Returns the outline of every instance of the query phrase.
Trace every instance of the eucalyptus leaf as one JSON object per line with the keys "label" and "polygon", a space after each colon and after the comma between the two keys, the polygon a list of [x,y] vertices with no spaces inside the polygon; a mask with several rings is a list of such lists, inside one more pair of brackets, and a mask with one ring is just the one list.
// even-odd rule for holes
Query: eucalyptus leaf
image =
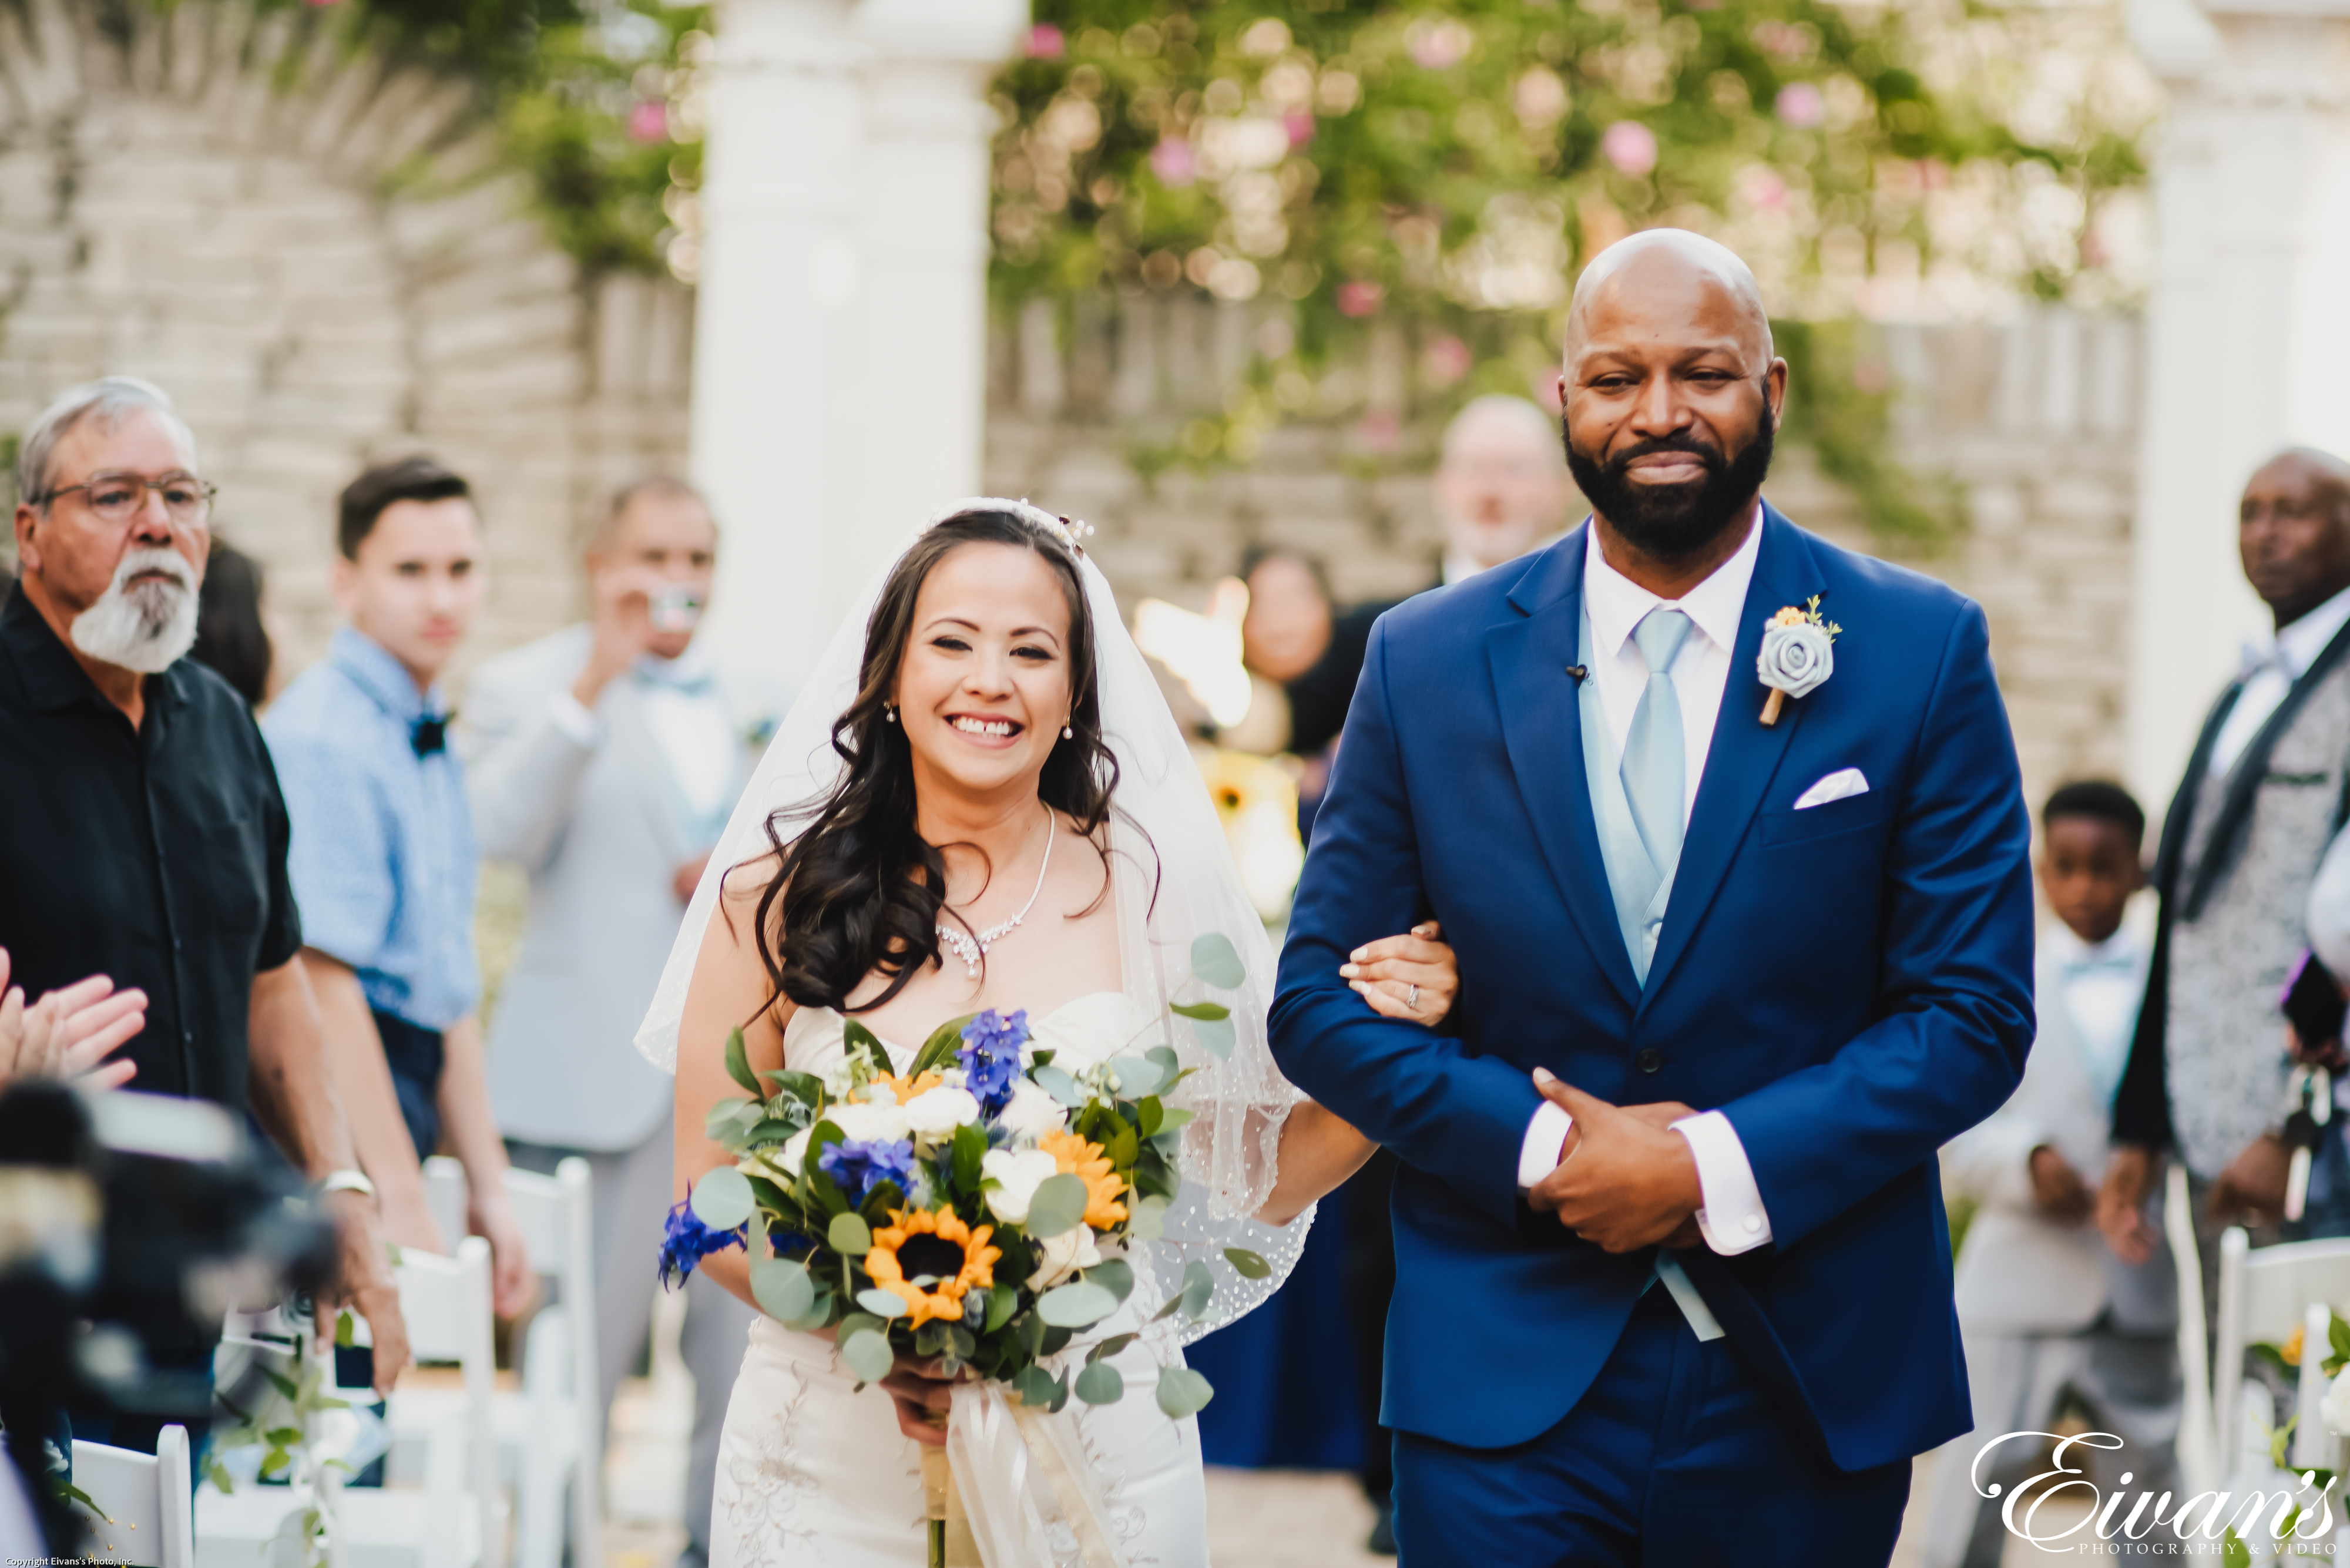
{"label": "eucalyptus leaf", "polygon": [[1032,1364],[1023,1369],[1013,1381],[1014,1390],[1024,1406],[1038,1408],[1053,1408],[1065,1395],[1061,1378],[1045,1371],[1042,1366]]}
{"label": "eucalyptus leaf", "polygon": [[1186,1367],[1163,1367],[1159,1373],[1156,1394],[1157,1404],[1169,1417],[1179,1419],[1195,1414],[1211,1401],[1214,1390],[1204,1376]]}
{"label": "eucalyptus leaf", "polygon": [[1244,1278],[1254,1280],[1268,1278],[1272,1272],[1271,1265],[1259,1253],[1241,1248],[1226,1248],[1223,1255],[1233,1269]]}
{"label": "eucalyptus leaf", "polygon": [[1083,1179],[1065,1172],[1047,1179],[1038,1186],[1031,1199],[1025,1229],[1031,1239],[1046,1240],[1059,1235],[1083,1223],[1089,1195]]}
{"label": "eucalyptus leaf", "polygon": [[1158,1064],[1141,1056],[1118,1056],[1107,1064],[1117,1079],[1117,1094],[1125,1099],[1135,1100],[1158,1093],[1163,1086],[1167,1075]]}
{"label": "eucalyptus leaf", "polygon": [[893,1319],[909,1314],[911,1310],[902,1298],[893,1293],[876,1288],[869,1288],[858,1292],[856,1300],[864,1310],[884,1319]]}
{"label": "eucalyptus leaf", "polygon": [[1235,1044],[1234,1026],[1228,1017],[1221,1020],[1191,1020],[1191,1028],[1194,1037],[1203,1048],[1221,1061],[1229,1060]]}
{"label": "eucalyptus leaf", "polygon": [[761,1310],[780,1323],[792,1324],[806,1316],[816,1301],[816,1283],[806,1266],[795,1261],[771,1257],[753,1261],[749,1269],[751,1290]]}
{"label": "eucalyptus leaf", "polygon": [[827,1242],[833,1250],[847,1257],[861,1257],[870,1251],[872,1244],[871,1230],[865,1220],[854,1212],[846,1212],[834,1217],[827,1229]]}
{"label": "eucalyptus leaf", "polygon": [[[1172,1047],[1164,1044],[1151,1047],[1144,1053],[1146,1058],[1160,1065],[1167,1079],[1172,1079],[1180,1074],[1181,1069],[1179,1055]],[[1162,1088],[1171,1086],[1162,1080]]]}
{"label": "eucalyptus leaf", "polygon": [[1083,1272],[1083,1280],[1107,1289],[1122,1303],[1132,1292],[1135,1277],[1131,1264],[1123,1259],[1111,1258]]}
{"label": "eucalyptus leaf", "polygon": [[764,1098],[764,1093],[758,1079],[749,1066],[742,1029],[738,1028],[730,1031],[724,1046],[725,1062],[730,1076],[754,1098]]}
{"label": "eucalyptus leaf", "polygon": [[1061,1068],[1048,1064],[1040,1064],[1033,1067],[1030,1077],[1064,1106],[1073,1108],[1082,1106],[1087,1097],[1070,1075]]}
{"label": "eucalyptus leaf", "polygon": [[754,1208],[754,1197],[745,1175],[729,1165],[709,1169],[693,1186],[691,1197],[691,1209],[703,1225],[715,1231],[733,1231],[748,1220]]}
{"label": "eucalyptus leaf", "polygon": [[1123,1378],[1118,1369],[1106,1362],[1097,1361],[1086,1366],[1076,1378],[1073,1390],[1076,1397],[1090,1405],[1099,1406],[1116,1403],[1122,1397],[1124,1391]]}
{"label": "eucalyptus leaf", "polygon": [[1204,1313],[1212,1296],[1214,1286],[1213,1277],[1205,1262],[1195,1259],[1185,1264],[1184,1285],[1180,1297],[1184,1315],[1196,1320]]}
{"label": "eucalyptus leaf", "polygon": [[1128,1333],[1113,1336],[1096,1345],[1088,1353],[1087,1358],[1087,1362],[1096,1362],[1117,1355],[1140,1336],[1135,1333]]}
{"label": "eucalyptus leaf", "polygon": [[1193,1119],[1196,1113],[1185,1107],[1167,1106],[1164,1109],[1160,1124],[1156,1132],[1163,1133],[1179,1129]]}
{"label": "eucalyptus leaf", "polygon": [[1117,1296],[1102,1286],[1080,1281],[1063,1285],[1044,1294],[1037,1303],[1036,1314],[1047,1324],[1073,1329],[1085,1328],[1113,1314],[1120,1303]]}
{"label": "eucalyptus leaf", "polygon": [[1127,1233],[1130,1240],[1149,1241],[1160,1239],[1164,1234],[1165,1217],[1169,1207],[1165,1199],[1154,1198],[1141,1198],[1130,1202]]}
{"label": "eucalyptus leaf", "polygon": [[864,1331],[842,1339],[839,1345],[841,1357],[864,1383],[876,1383],[888,1376],[893,1369],[895,1357],[885,1333]]}
{"label": "eucalyptus leaf", "polygon": [[1201,1021],[1213,1021],[1230,1018],[1230,1009],[1221,1004],[1210,1002],[1201,1002],[1171,1004],[1171,1011],[1185,1017]]}
{"label": "eucalyptus leaf", "polygon": [[845,1314],[837,1327],[836,1341],[844,1342],[861,1332],[886,1333],[886,1321],[859,1311]]}
{"label": "eucalyptus leaf", "polygon": [[1195,975],[1208,984],[1229,990],[1238,987],[1245,980],[1246,971],[1236,949],[1229,939],[1218,932],[1208,932],[1195,939],[1191,951],[1191,964]]}

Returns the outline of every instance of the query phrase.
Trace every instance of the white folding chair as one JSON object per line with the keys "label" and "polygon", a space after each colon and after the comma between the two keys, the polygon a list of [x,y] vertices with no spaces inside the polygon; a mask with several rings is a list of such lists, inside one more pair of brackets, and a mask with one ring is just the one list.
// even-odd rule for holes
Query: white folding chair
{"label": "white folding chair", "polygon": [[2183,1379],[2181,1425],[2174,1452],[2189,1496],[2222,1485],[2223,1452],[2215,1424],[2208,1334],[2208,1319],[2186,1168],[2173,1159],[2166,1179],[2163,1221],[2174,1262],[2178,1314],[2177,1343]]}
{"label": "white folding chair", "polygon": [[[405,1250],[395,1272],[411,1352],[419,1361],[457,1363],[463,1390],[425,1436],[420,1489],[343,1488],[329,1469],[323,1484],[328,1507],[340,1522],[340,1538],[330,1540],[337,1568],[504,1568],[502,1501],[491,1414],[494,1376],[488,1242],[467,1237],[452,1260]],[[269,1568],[312,1498],[307,1483],[286,1487],[246,1487],[229,1496],[206,1489],[196,1502],[200,1568]],[[345,1390],[347,1398],[370,1398],[365,1390]]]}
{"label": "white folding chair", "polygon": [[95,1554],[109,1562],[145,1568],[195,1568],[190,1445],[183,1426],[162,1427],[154,1456],[79,1440],[73,1442],[73,1483],[97,1505],[97,1515],[77,1505],[76,1511],[87,1527]]}
{"label": "white folding chair", "polygon": [[2293,1469],[2338,1467],[2340,1443],[2324,1427],[2316,1408],[2325,1386],[2318,1365],[2326,1355],[2331,1304],[2350,1302],[2350,1239],[2332,1239],[2251,1249],[2243,1229],[2232,1227],[2222,1232],[2214,1399],[2227,1484],[2249,1470],[2264,1475],[2273,1470],[2260,1416],[2244,1399],[2243,1357],[2246,1346],[2255,1340],[2283,1341],[2298,1324],[2305,1328],[2298,1400],[2299,1413],[2288,1459]]}
{"label": "white folding chair", "polygon": [[[509,1169],[505,1187],[535,1271],[557,1283],[560,1300],[533,1315],[526,1333],[521,1393],[499,1392],[493,1398],[493,1418],[503,1474],[516,1490],[515,1568],[556,1568],[564,1552],[567,1490],[573,1568],[601,1568],[602,1401],[598,1363],[590,1168],[577,1157],[562,1160],[553,1177]],[[393,1400],[391,1471],[404,1474],[417,1460],[420,1435],[445,1415],[446,1393],[421,1390]],[[469,1192],[463,1167],[454,1159],[435,1156],[423,1166],[428,1201],[445,1233],[463,1232]]]}

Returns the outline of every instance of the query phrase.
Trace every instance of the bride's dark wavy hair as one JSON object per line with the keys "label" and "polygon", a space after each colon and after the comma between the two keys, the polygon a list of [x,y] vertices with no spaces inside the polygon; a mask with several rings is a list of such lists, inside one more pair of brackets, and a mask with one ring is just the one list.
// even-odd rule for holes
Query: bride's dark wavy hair
{"label": "bride's dark wavy hair", "polygon": [[[832,728],[832,746],[847,766],[837,785],[816,801],[778,810],[764,826],[779,863],[756,904],[756,945],[777,1001],[848,1012],[847,998],[867,975],[879,971],[889,983],[858,1012],[881,1007],[941,954],[937,930],[947,887],[944,857],[919,831],[910,746],[902,727],[884,719],[910,642],[919,594],[930,573],[952,551],[968,545],[1001,545],[1034,550],[1059,579],[1069,608],[1070,738],[1057,739],[1041,774],[1038,796],[1068,817],[1107,859],[1102,835],[1119,770],[1101,732],[1093,624],[1076,556],[1053,531],[1009,511],[977,509],[956,514],[928,529],[897,562],[868,618],[858,694]],[[809,825],[787,844],[785,827],[804,821]]]}

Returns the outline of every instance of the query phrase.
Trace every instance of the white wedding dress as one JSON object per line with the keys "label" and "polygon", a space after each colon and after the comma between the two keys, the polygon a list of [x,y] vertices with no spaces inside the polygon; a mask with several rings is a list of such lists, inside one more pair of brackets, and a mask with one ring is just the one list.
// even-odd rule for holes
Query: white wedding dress
{"label": "white wedding dress", "polygon": [[[1112,1361],[1126,1380],[1124,1398],[1098,1408],[1072,1399],[1042,1433],[1032,1411],[1013,1418],[999,1397],[966,1424],[960,1394],[949,1449],[962,1495],[995,1511],[980,1532],[989,1568],[1060,1568],[1086,1562],[1044,1472],[1084,1456],[1084,1475],[1058,1477],[1090,1496],[1077,1519],[1092,1541],[1092,1561],[1123,1568],[1204,1568],[1204,1483],[1196,1419],[1170,1420],[1154,1400],[1158,1367],[1181,1365],[1181,1345],[1261,1305],[1284,1281],[1304,1246],[1313,1211],[1277,1230],[1253,1219],[1274,1189],[1281,1127],[1298,1097],[1274,1063],[1265,1033],[1274,959],[1186,741],[1123,621],[1107,579],[1076,549],[1093,625],[1102,732],[1118,766],[1107,833],[1123,990],[1081,996],[1031,1024],[1035,1043],[1077,1063],[1166,1045],[1191,1075],[1167,1097],[1194,1115],[1181,1136],[1182,1189],[1166,1216],[1163,1238],[1134,1243],[1135,1289],[1120,1313],[1087,1332],[1094,1340],[1149,1326]],[[757,1320],[723,1433],[711,1537],[715,1568],[891,1568],[925,1561],[917,1446],[899,1433],[890,1399],[838,1366],[831,1343]],[[860,683],[865,631],[889,567],[848,611],[747,788],[692,899],[637,1044],[654,1064],[673,1071],[686,997],[725,873],[769,853],[769,825],[795,836],[794,807],[826,795],[842,774],[831,731]],[[800,1009],[785,1033],[786,1064],[816,1073],[844,1053],[843,1021],[835,1011]],[[1194,952],[1211,937],[1231,942],[1244,972],[1239,984],[1206,990],[1193,972]],[[1204,1263],[1214,1289],[1205,1321],[1152,1315]],[[1212,1047],[1198,1026],[1173,1019],[1170,1003],[1209,1000],[1229,1006],[1229,1024]],[[1014,512],[1048,533],[1064,525],[1024,502],[985,499],[949,509]],[[1256,1252],[1267,1266],[1243,1278],[1228,1261],[1228,1248]],[[1029,1446],[1041,1436],[1053,1449],[1049,1464]],[[890,1045],[901,1070],[912,1053]]]}
{"label": "white wedding dress", "polygon": [[[712,1568],[922,1568],[927,1540],[918,1446],[899,1432],[889,1397],[874,1386],[859,1391],[828,1340],[788,1329],[763,1315],[755,1321],[727,1416],[719,1454],[710,1539]],[[1161,1355],[1180,1366],[1180,1351],[1170,1344],[1155,1351],[1139,1339],[1113,1358],[1128,1386],[1120,1402],[1095,1408],[1073,1399],[1066,1408],[1103,1501],[1106,1529],[1131,1568],[1200,1568],[1208,1563],[1201,1460],[1196,1418],[1170,1420],[1150,1393]],[[1080,1068],[1110,1055],[1150,1020],[1125,992],[1105,991],[1076,998],[1030,1026],[1036,1048],[1055,1050],[1060,1064]],[[785,1034],[785,1066],[819,1075],[844,1054],[844,1020],[833,1010],[803,1008],[795,1014]],[[1137,1327],[1132,1304],[1080,1337],[1080,1346]],[[1054,1567],[1082,1563],[1075,1537],[1063,1531]],[[895,1071],[909,1065],[913,1053],[885,1041]]]}

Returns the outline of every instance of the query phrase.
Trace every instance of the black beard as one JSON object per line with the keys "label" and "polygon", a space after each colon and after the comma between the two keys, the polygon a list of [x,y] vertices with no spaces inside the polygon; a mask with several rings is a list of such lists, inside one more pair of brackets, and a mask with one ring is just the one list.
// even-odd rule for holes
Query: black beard
{"label": "black beard", "polygon": [[[1637,443],[1602,464],[1582,454],[1570,438],[1565,445],[1571,473],[1586,500],[1641,554],[1662,563],[1684,560],[1701,552],[1732,524],[1739,523],[1769,472],[1775,433],[1766,410],[1752,441],[1728,462],[1685,433]],[[1703,481],[1667,486],[1635,483],[1627,477],[1628,462],[1636,458],[1668,451],[1695,457],[1706,469]]]}

